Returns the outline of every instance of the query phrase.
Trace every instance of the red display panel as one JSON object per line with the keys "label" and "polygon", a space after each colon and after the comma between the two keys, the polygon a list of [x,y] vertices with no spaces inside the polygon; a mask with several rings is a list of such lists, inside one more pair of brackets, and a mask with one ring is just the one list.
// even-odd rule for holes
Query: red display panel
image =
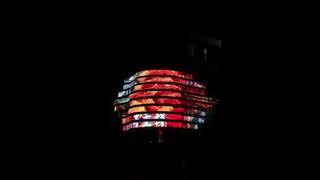
{"label": "red display panel", "polygon": [[132,107],[125,111],[122,111],[120,114],[121,117],[125,117],[139,113],[162,113],[179,114],[203,117],[207,115],[207,112],[202,110],[196,109],[179,107],[167,106],[138,106],[136,107]]}
{"label": "red display panel", "polygon": [[141,112],[173,112],[184,113],[191,112],[198,113],[203,112],[203,111],[196,109],[187,108],[179,107],[158,105],[153,105],[155,106],[141,106],[133,107],[128,109],[128,113],[131,114]]}
{"label": "red display panel", "polygon": [[164,105],[169,105],[185,107],[198,108],[205,109],[212,108],[213,106],[213,104],[201,102],[194,101],[188,100],[179,99],[165,98],[145,98],[143,99],[136,99],[132,100],[128,103],[123,104],[115,106],[115,111],[121,111],[126,110],[130,107],[136,106],[147,105],[159,105],[157,104]]}
{"label": "red display panel", "polygon": [[137,78],[144,76],[154,76],[158,75],[163,76],[163,75],[168,76],[173,76],[183,78],[189,79],[193,79],[193,76],[190,74],[188,74],[181,72],[173,70],[145,70],[140,72],[139,72],[125,80],[124,79],[124,83],[128,83],[133,81]]}
{"label": "red display panel", "polygon": [[123,89],[127,89],[131,88],[135,85],[139,84],[158,83],[158,84],[162,83],[169,84],[176,84],[181,85],[188,86],[196,88],[204,89],[205,87],[205,85],[194,81],[183,79],[175,77],[158,76],[155,76],[151,77],[141,77],[127,84],[123,85]]}
{"label": "red display panel", "polygon": [[202,84],[198,83],[197,82],[184,79],[173,77],[142,77],[137,79],[136,82],[141,83],[157,82],[164,83],[174,83],[178,84],[187,85],[193,86],[199,88],[204,88],[206,87]]}
{"label": "red display panel", "polygon": [[153,83],[149,83],[147,84],[140,84],[136,85],[132,88],[132,92],[144,90],[150,90],[154,89],[159,90],[171,90],[187,92],[200,95],[205,95],[205,90],[203,89],[195,88],[187,86],[184,86],[175,84],[171,84]]}
{"label": "red display panel", "polygon": [[148,97],[152,98],[163,97],[172,97],[184,99],[190,100],[199,101],[206,103],[213,103],[212,99],[206,98],[208,97],[192,95],[187,93],[181,92],[172,91],[162,90],[149,90],[151,91],[135,92],[134,92],[129,95],[129,99],[144,98],[148,98]]}
{"label": "red display panel", "polygon": [[114,105],[116,106],[118,105],[127,103],[131,101],[142,99],[152,98],[155,99],[161,98],[172,99],[182,100],[196,102],[211,104],[216,104],[216,101],[210,100],[202,99],[191,97],[184,97],[178,98],[180,97],[164,96],[156,96],[158,97],[150,96],[145,96],[147,97],[142,96],[141,97],[135,98],[131,98],[127,97],[116,99]]}
{"label": "red display panel", "polygon": [[139,99],[133,100],[129,102],[129,107],[135,106],[138,105],[143,105],[156,104],[171,105],[180,106],[178,105],[185,106],[198,108],[209,109],[207,108],[212,108],[213,104],[208,103],[200,102],[195,101],[178,99],[164,98],[147,98],[145,99]]}

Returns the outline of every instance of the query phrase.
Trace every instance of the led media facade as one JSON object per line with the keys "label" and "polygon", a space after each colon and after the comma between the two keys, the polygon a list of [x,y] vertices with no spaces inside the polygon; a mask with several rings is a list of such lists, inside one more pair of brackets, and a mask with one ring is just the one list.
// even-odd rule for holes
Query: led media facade
{"label": "led media facade", "polygon": [[133,128],[156,127],[180,128],[197,129],[205,122],[208,111],[212,109],[215,103],[212,98],[206,97],[206,88],[204,84],[195,82],[192,75],[172,70],[146,70],[137,73],[130,77],[124,80],[123,91],[119,92],[114,104],[115,109],[122,121],[123,129],[125,131]]}

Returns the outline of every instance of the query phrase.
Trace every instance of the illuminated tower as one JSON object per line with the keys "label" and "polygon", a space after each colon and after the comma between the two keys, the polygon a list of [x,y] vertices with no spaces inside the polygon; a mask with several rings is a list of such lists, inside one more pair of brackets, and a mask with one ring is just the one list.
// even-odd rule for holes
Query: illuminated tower
{"label": "illuminated tower", "polygon": [[206,97],[206,86],[202,83],[195,81],[193,75],[173,70],[167,70],[162,69],[158,70],[146,70],[138,72],[132,76],[124,80],[123,91],[119,92],[114,104],[115,110],[121,119],[123,131],[129,131],[132,129],[141,129],[150,128],[157,129],[159,143],[163,142],[162,133],[163,128],[198,130],[205,122],[209,111],[211,111],[215,104],[215,101],[210,97]]}

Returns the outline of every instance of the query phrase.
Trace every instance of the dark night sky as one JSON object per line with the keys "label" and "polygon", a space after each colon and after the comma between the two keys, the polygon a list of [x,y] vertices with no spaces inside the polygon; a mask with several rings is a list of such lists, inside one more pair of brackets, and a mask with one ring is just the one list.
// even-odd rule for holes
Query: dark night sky
{"label": "dark night sky", "polygon": [[[84,167],[88,167],[93,162],[92,168],[98,168],[94,171],[103,170],[106,166],[99,166],[95,163],[109,164],[111,169],[105,169],[104,171],[114,174],[118,170],[128,168],[126,176],[130,173],[141,173],[145,176],[153,177],[157,173],[163,171],[163,176],[179,176],[181,169],[180,156],[185,155],[187,159],[187,168],[190,172],[189,176],[195,177],[198,171],[211,168],[201,164],[222,162],[222,158],[214,155],[223,152],[223,139],[228,139],[230,135],[227,126],[228,122],[223,122],[222,110],[219,121],[210,124],[202,135],[197,146],[192,143],[196,138],[189,135],[184,138],[181,134],[175,133],[170,134],[189,142],[189,144],[181,147],[173,144],[155,148],[154,145],[139,144],[125,144],[126,140],[121,131],[120,122],[113,111],[113,102],[117,96],[117,92],[121,90],[123,79],[140,70],[154,68],[176,69],[193,74],[201,80],[205,80],[210,88],[210,95],[218,94],[223,99],[223,78],[222,50],[217,48],[208,49],[208,61],[204,62],[198,53],[196,58],[188,58],[188,40],[180,31],[197,32],[206,36],[222,37],[215,28],[215,24],[206,23],[182,22],[171,23],[159,22],[147,23],[143,21],[132,23],[111,23],[107,26],[101,25],[95,21],[72,24],[66,23],[66,31],[59,25],[51,40],[56,46],[48,50],[52,58],[52,63],[60,67],[51,76],[60,86],[50,86],[53,90],[52,102],[54,102],[53,121],[48,130],[55,133],[49,136],[51,141],[57,145],[58,157],[62,155],[64,161],[73,164],[77,162]],[[200,44],[192,43],[200,48]]]}
{"label": "dark night sky", "polygon": [[[40,59],[44,57],[49,65],[40,70],[51,75],[44,80],[50,84],[43,88],[51,91],[44,97],[49,97],[47,101],[53,102],[49,109],[45,111],[43,117],[48,120],[42,124],[41,133],[47,135],[39,138],[47,143],[52,155],[48,161],[58,162],[63,167],[73,167],[71,171],[77,174],[93,175],[120,175],[129,178],[133,174],[140,174],[144,177],[161,178],[171,176],[179,176],[181,169],[181,161],[180,156],[184,156],[189,177],[195,179],[209,179],[204,177],[229,176],[231,171],[235,173],[244,173],[249,170],[240,172],[237,168],[245,161],[255,162],[251,154],[258,147],[253,145],[260,141],[260,136],[251,136],[262,133],[254,126],[262,127],[263,123],[252,124],[252,116],[254,112],[247,108],[246,96],[250,93],[241,69],[237,66],[239,62],[234,63],[229,59],[236,58],[236,54],[230,55],[227,48],[228,44],[223,24],[216,20],[211,21],[191,20],[187,18],[177,19],[171,22],[141,20],[105,21],[101,18],[84,19],[80,18],[76,20],[67,18],[60,22],[52,23],[42,27],[45,30],[43,36],[50,45],[41,47]],[[216,113],[207,126],[197,137],[187,136],[190,140],[188,144],[178,145],[172,144],[163,146],[140,144],[127,144],[120,128],[120,122],[113,111],[113,103],[122,86],[123,79],[138,71],[151,68],[176,69],[190,73],[207,82],[209,89],[209,95],[218,97],[220,102]],[[204,62],[199,53],[195,58],[188,57],[187,46],[190,41],[184,36],[182,32],[194,32],[204,37],[214,37],[224,40],[223,48],[208,48],[208,61]],[[202,44],[192,43],[200,48]],[[126,169],[126,173],[117,173]],[[179,133],[179,139],[184,137]],[[158,173],[163,174],[155,177]]]}

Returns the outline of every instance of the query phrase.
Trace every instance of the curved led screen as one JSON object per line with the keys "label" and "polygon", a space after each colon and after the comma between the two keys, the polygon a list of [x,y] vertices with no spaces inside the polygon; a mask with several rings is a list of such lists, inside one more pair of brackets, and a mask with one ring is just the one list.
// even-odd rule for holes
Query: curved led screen
{"label": "curved led screen", "polygon": [[182,106],[194,108],[204,108],[202,109],[212,108],[213,104],[214,103],[209,103],[205,102],[188,100],[179,99],[167,98],[162,98],[156,97],[154,98],[150,98],[134,99],[129,102],[122,104],[116,104],[115,107],[115,111],[119,111],[126,110],[130,107],[146,105],[162,104],[163,105]]}
{"label": "curved led screen", "polygon": [[205,122],[204,121],[205,117],[200,117],[190,116],[178,114],[159,113],[140,113],[142,114],[138,114],[130,115],[124,118],[122,118],[122,124],[125,124],[130,123],[133,121],[141,121],[146,120],[144,121],[151,120],[163,120],[170,121],[168,120],[186,121],[192,123],[197,123],[201,124]]}
{"label": "curved led screen", "polygon": [[174,122],[156,121],[147,121],[143,122],[139,121],[141,122],[134,122],[130,124],[126,125],[123,126],[123,131],[130,130],[128,129],[135,128],[140,128],[153,127],[157,127],[180,128],[194,129],[198,129],[199,127],[199,125],[197,124],[192,124],[180,122]]}
{"label": "curved led screen", "polygon": [[134,75],[130,77],[125,80],[124,79],[124,83],[129,83],[133,81],[137,78],[145,76],[164,76],[162,75],[169,76],[178,77],[188,79],[193,79],[193,76],[189,74],[188,74],[173,70],[143,70],[145,71],[138,72]]}
{"label": "curved led screen", "polygon": [[115,110],[121,118],[124,131],[134,128],[155,127],[181,128],[194,129],[198,129],[203,124],[208,113],[215,105],[215,101],[211,98],[206,96],[206,88],[203,83],[199,83],[194,80],[192,75],[173,70],[146,70],[137,73],[134,75],[124,80],[123,90],[118,93],[118,99],[115,100]]}

